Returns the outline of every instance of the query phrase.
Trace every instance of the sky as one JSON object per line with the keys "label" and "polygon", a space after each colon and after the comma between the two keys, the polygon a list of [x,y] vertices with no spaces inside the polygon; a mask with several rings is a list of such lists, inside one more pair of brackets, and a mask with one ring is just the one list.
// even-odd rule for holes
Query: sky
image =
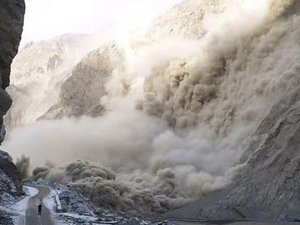
{"label": "sky", "polygon": [[146,24],[154,18],[175,4],[180,2],[183,0],[25,0],[26,4],[26,10],[24,30],[22,41],[23,44],[32,41],[46,40],[54,37],[68,33],[92,33],[99,32],[103,29],[111,26],[115,26],[125,28],[141,26],[142,24]]}

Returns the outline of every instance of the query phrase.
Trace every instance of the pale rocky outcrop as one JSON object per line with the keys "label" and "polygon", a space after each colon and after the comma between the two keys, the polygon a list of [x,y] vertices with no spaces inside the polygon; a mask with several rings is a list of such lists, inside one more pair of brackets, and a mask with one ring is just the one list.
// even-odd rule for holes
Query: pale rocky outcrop
{"label": "pale rocky outcrop", "polygon": [[122,67],[124,60],[124,53],[115,42],[110,42],[105,44],[99,48],[87,54],[71,71],[68,79],[64,81],[58,91],[59,93],[58,102],[49,109],[41,118],[46,119],[60,118],[64,116],[76,116],[76,117],[85,115],[94,116],[100,116],[104,111],[104,107],[101,103],[101,99],[106,93],[105,86],[107,81],[111,76],[114,70]]}
{"label": "pale rocky outcrop", "polygon": [[5,117],[5,123],[8,131],[15,127],[34,122],[41,117],[54,105],[59,101],[59,90],[61,86],[72,74],[73,69],[76,64],[81,61],[83,56],[97,47],[103,42],[103,38],[100,38],[96,35],[67,34],[45,41],[35,42],[31,42],[25,45],[20,51],[14,60],[12,65],[11,84],[6,90],[10,94],[14,101],[13,105]]}
{"label": "pale rocky outcrop", "polygon": [[218,14],[224,10],[224,0],[187,0],[175,6],[162,15],[155,19],[146,34],[145,37],[152,41],[158,41],[164,38],[174,37],[178,38],[179,37],[187,39],[198,39],[202,37],[207,31],[203,24],[203,20],[206,14]]}
{"label": "pale rocky outcrop", "polygon": [[12,84],[7,90],[14,100],[14,104],[5,119],[8,131],[15,127],[32,123],[40,119],[51,119],[60,118],[64,116],[81,116],[85,115],[94,116],[99,116],[103,113],[104,108],[100,103],[101,97],[106,94],[105,87],[106,82],[112,74],[114,70],[119,68],[123,65],[124,59],[124,51],[113,41],[109,41],[105,44],[102,43],[109,38],[98,37],[98,35],[84,35],[68,34],[46,41],[28,43],[19,53],[15,58],[12,69]]}

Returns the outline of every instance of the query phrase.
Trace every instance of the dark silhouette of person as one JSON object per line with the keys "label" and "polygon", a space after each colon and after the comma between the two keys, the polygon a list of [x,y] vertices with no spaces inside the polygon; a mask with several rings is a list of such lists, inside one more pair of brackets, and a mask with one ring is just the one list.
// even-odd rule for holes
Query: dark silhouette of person
{"label": "dark silhouette of person", "polygon": [[42,207],[43,207],[40,203],[38,206],[38,215],[41,216],[42,211]]}

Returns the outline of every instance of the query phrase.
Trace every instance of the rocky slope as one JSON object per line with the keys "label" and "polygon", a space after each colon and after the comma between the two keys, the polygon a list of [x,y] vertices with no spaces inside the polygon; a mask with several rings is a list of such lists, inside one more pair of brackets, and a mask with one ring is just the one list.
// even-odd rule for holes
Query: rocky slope
{"label": "rocky slope", "polygon": [[116,68],[121,68],[124,61],[124,53],[115,42],[110,42],[91,52],[84,57],[71,71],[69,76],[60,87],[59,93],[58,102],[49,109],[40,119],[49,119],[60,118],[66,116],[75,116],[77,117],[85,115],[92,116],[99,116],[104,112],[104,108],[101,104],[101,98],[106,94],[105,85],[108,79]]}
{"label": "rocky slope", "polygon": [[[93,35],[75,35],[67,34],[48,41],[43,41],[35,43],[32,42],[23,47],[15,59],[12,66],[12,84],[7,90],[14,100],[14,104],[5,119],[6,124],[8,129],[18,126],[34,122],[45,114],[52,107],[60,102],[60,89],[63,83],[71,77],[73,73],[76,73],[76,69],[72,69],[77,63],[81,61],[84,55],[96,48],[104,42],[109,40],[109,36],[104,34],[100,38],[97,34]],[[81,67],[78,64],[77,68]]]}
{"label": "rocky slope", "polygon": [[[219,209],[231,208],[235,208],[247,219],[283,220],[294,221],[300,221],[299,211],[300,207],[299,184],[300,169],[299,146],[300,124],[299,117],[300,89],[296,88],[292,93],[273,107],[268,115],[262,122],[253,137],[245,154],[250,156],[244,168],[236,179],[229,194],[219,202],[220,206],[216,207],[210,215],[217,217],[222,216],[222,213],[217,213]],[[235,218],[239,215],[234,215]]]}
{"label": "rocky slope", "polygon": [[299,142],[300,126],[299,117],[300,89],[296,88],[292,93],[273,107],[268,115],[262,122],[252,138],[247,149],[244,154],[244,159],[249,158],[233,183],[221,192],[206,197],[205,200],[200,200],[179,210],[167,214],[168,217],[237,220],[265,220],[300,221],[299,212],[300,207],[299,190],[300,162],[299,153]]}
{"label": "rocky slope", "polygon": [[203,21],[204,17],[208,14],[218,14],[224,10],[224,2],[221,0],[205,0],[201,1],[195,0],[189,0],[179,4],[175,6],[171,9],[156,19],[152,24],[145,36],[152,41],[158,41],[164,38],[171,37],[181,37],[187,39],[198,39],[202,37],[207,32],[207,28],[203,25]]}
{"label": "rocky slope", "polygon": [[0,211],[0,219],[1,223],[5,225],[12,224],[11,218],[12,214],[11,215],[7,213],[3,207],[8,204],[12,202],[16,201],[17,191],[13,182],[12,181],[11,177],[9,177],[1,168],[0,170],[0,204],[1,202]]}

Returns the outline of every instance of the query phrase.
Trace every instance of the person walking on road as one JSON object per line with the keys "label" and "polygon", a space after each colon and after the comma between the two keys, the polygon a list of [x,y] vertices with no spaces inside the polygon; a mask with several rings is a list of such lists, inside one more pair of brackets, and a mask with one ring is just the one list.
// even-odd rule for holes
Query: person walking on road
{"label": "person walking on road", "polygon": [[41,216],[42,211],[42,207],[43,207],[40,203],[38,206],[38,215]]}

